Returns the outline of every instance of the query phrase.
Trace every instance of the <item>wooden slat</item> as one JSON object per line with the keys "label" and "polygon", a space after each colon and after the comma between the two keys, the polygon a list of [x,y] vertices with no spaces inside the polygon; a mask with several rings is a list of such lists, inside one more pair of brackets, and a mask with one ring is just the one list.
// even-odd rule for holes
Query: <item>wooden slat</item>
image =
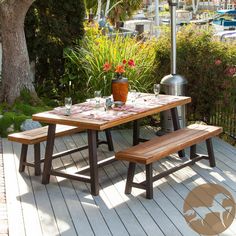
{"label": "wooden slat", "polygon": [[[44,126],[36,129],[25,131],[18,133],[9,134],[8,136],[8,140],[17,142],[25,144],[34,144],[39,143],[43,141],[46,141],[47,138],[48,126]],[[63,125],[57,125],[56,128],[56,137],[64,136],[66,135],[70,135],[74,133],[83,131],[85,129],[78,127]]]}
{"label": "wooden slat", "polygon": [[172,153],[176,152],[192,145],[200,142],[217,135],[221,133],[222,129],[221,127],[201,125],[195,124],[168,134],[161,137],[156,137],[147,142],[137,145],[120,152],[116,153],[116,158],[120,160],[125,160],[144,164],[148,164],[167,156]]}

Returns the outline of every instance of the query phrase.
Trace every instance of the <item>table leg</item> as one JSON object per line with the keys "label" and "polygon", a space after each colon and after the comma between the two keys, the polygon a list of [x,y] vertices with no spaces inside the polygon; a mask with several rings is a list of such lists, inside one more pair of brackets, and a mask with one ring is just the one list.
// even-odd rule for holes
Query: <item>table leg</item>
{"label": "table leg", "polygon": [[[174,130],[177,130],[181,128],[180,125],[178,115],[177,107],[175,107],[171,109],[171,114],[173,122]],[[182,150],[178,152],[179,157],[185,157],[185,152],[186,151]]]}
{"label": "table leg", "polygon": [[139,127],[140,129],[139,125],[139,121],[138,120],[134,120],[136,121],[133,121],[133,146],[137,145],[138,143],[139,145],[139,139],[140,131]]}
{"label": "table leg", "polygon": [[49,124],[48,131],[46,147],[45,158],[44,162],[44,166],[42,178],[42,184],[47,184],[49,183],[51,167],[52,167],[52,158],[54,145],[55,135],[56,125],[54,124]]}
{"label": "table leg", "polygon": [[91,194],[96,196],[97,195],[99,194],[99,190],[98,175],[97,155],[97,146],[96,131],[94,130],[88,130],[88,141],[89,159],[90,169],[91,187]]}

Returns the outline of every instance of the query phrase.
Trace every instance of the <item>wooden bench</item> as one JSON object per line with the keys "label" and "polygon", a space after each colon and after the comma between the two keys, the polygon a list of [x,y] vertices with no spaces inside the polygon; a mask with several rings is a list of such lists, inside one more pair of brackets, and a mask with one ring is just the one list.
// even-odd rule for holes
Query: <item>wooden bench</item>
{"label": "wooden bench", "polygon": [[[218,135],[222,132],[222,127],[194,124],[182,129],[172,132],[160,137],[155,137],[148,141],[116,153],[115,155],[116,159],[128,161],[129,163],[125,193],[130,194],[133,187],[144,189],[146,190],[146,198],[151,199],[153,198],[153,182],[187,166],[192,165],[196,162],[202,159],[208,159],[211,167],[215,167],[215,160],[211,138]],[[184,149],[190,146],[190,160],[187,161],[180,165],[153,176],[152,170],[152,163],[153,163],[169,155]],[[146,180],[140,183],[133,182],[135,171],[135,167],[137,163],[145,165],[146,171]],[[196,153],[196,145],[202,141],[206,141],[208,155],[202,155]]]}
{"label": "wooden bench", "polygon": [[[30,166],[35,168],[35,174],[36,176],[41,174],[41,169],[40,164],[45,160],[40,158],[40,143],[47,140],[48,125],[43,127],[38,128],[31,130],[25,131],[17,133],[9,134],[8,136],[8,140],[20,143],[22,144],[20,160],[19,167],[19,172],[23,172],[25,170],[25,166]],[[85,130],[78,127],[63,125],[57,125],[56,128],[55,137],[60,137],[80,132]],[[110,151],[114,151],[110,130],[106,130],[106,134],[107,142],[98,140],[98,134],[97,136],[98,144],[107,143]],[[27,162],[27,155],[28,145],[34,145],[34,162]],[[55,158],[81,150],[86,149],[88,145],[79,148],[73,149],[71,150],[73,151],[67,151],[54,156],[56,157]]]}

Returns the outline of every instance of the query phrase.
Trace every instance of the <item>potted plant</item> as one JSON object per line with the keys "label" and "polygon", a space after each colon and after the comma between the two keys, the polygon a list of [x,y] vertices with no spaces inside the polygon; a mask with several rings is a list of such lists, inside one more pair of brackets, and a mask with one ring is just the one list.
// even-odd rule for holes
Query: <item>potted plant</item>
{"label": "potted plant", "polygon": [[114,67],[113,67],[112,63],[106,62],[103,66],[103,70],[107,72],[112,71],[112,69],[115,73],[115,77],[112,80],[111,86],[112,90],[113,97],[114,101],[120,101],[124,103],[126,102],[128,93],[128,78],[124,77],[124,73],[125,73],[127,69],[132,69],[135,67],[135,63],[133,59],[129,59],[128,61],[124,59],[122,62]]}

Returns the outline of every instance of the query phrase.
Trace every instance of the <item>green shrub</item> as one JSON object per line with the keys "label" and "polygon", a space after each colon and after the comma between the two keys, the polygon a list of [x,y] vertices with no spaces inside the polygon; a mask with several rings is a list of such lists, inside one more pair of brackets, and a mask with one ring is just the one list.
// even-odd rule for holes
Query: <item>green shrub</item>
{"label": "green shrub", "polygon": [[[234,91],[235,78],[232,73],[229,73],[230,68],[235,68],[236,56],[236,44],[228,44],[214,41],[212,37],[212,32],[208,30],[200,29],[193,26],[189,26],[185,27],[182,27],[177,36],[177,73],[183,75],[188,80],[187,91],[187,95],[191,96],[192,102],[189,106],[189,119],[202,120],[208,122],[210,117],[215,111],[216,102],[223,99],[228,105],[235,102],[235,96],[230,97],[228,94]],[[159,39],[157,45],[156,62],[158,66],[157,69],[157,76],[159,81],[166,75],[170,73],[170,38],[164,36]]]}
{"label": "green shrub", "polygon": [[38,104],[35,100],[34,100],[27,91],[23,91],[20,96],[15,103],[11,106],[3,102],[0,106],[0,112],[1,116],[0,121],[0,136],[2,137],[6,137],[9,132],[8,128],[10,127],[14,130],[10,132],[15,132],[20,131],[20,127],[23,122],[27,119],[31,119],[33,114],[41,112],[46,110],[50,110],[50,107],[45,105],[41,100]]}
{"label": "green shrub", "polygon": [[108,73],[103,70],[103,65],[107,62],[117,65],[121,63],[124,59],[128,60],[133,59],[136,65],[134,69],[128,71],[124,74],[129,80],[130,86],[141,91],[147,91],[151,86],[155,78],[153,73],[155,54],[155,40],[149,40],[145,42],[137,41],[136,38],[124,37],[117,35],[113,38],[101,35],[96,35],[89,33],[80,43],[81,47],[76,47],[73,49],[67,49],[65,53],[67,61],[68,78],[72,81],[72,85],[82,96],[78,99],[84,99],[84,85],[87,85],[87,96],[93,96],[93,90],[102,90],[103,95],[111,95],[111,81],[114,77],[116,73]]}

